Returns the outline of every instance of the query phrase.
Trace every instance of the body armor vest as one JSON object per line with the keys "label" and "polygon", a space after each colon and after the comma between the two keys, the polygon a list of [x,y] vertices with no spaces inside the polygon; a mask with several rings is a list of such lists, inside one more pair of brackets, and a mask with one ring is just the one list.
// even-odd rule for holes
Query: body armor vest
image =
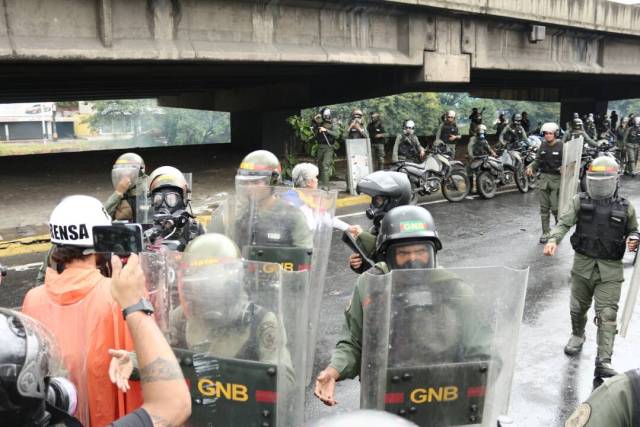
{"label": "body armor vest", "polygon": [[627,137],[627,142],[634,144],[640,144],[640,127],[633,127],[629,132],[628,139]]}
{"label": "body armor vest", "polygon": [[444,123],[442,128],[441,137],[442,141],[448,144],[454,143],[456,141],[449,141],[449,136],[454,135],[458,136],[457,135],[459,134],[457,124],[453,123],[453,124]]}
{"label": "body armor vest", "polygon": [[575,232],[571,237],[571,244],[576,252],[589,257],[607,260],[620,260],[624,255],[626,248],[626,231],[628,220],[627,210],[629,205],[629,201],[618,197],[602,200],[593,200],[585,193],[580,193],[580,208]]}
{"label": "body armor vest", "polygon": [[561,141],[557,141],[553,147],[549,145],[547,141],[545,140],[540,147],[538,155],[540,162],[540,171],[543,173],[560,175],[559,169],[562,165],[562,161],[563,145]]}

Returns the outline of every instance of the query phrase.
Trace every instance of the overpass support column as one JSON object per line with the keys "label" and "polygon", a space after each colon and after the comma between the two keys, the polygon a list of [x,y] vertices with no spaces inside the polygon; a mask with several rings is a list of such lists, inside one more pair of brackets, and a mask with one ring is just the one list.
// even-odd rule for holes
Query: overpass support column
{"label": "overpass support column", "polygon": [[271,151],[279,157],[283,156],[285,151],[285,146],[291,137],[292,131],[286,120],[289,116],[300,114],[300,110],[279,110],[277,111],[250,111],[232,112],[230,120],[231,134],[231,143],[236,150],[249,152],[254,150],[263,149]]}
{"label": "overpass support column", "polygon": [[573,112],[578,112],[581,118],[585,115],[589,113],[599,114],[602,115],[606,113],[608,106],[608,101],[604,100],[588,99],[567,99],[561,101],[560,116],[560,126],[564,128],[565,124],[572,119]]}

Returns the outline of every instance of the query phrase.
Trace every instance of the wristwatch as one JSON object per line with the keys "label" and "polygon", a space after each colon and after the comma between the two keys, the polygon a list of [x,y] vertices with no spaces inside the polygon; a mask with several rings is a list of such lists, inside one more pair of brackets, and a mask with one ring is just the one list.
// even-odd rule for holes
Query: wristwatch
{"label": "wristwatch", "polygon": [[132,313],[139,311],[141,311],[148,315],[154,314],[154,310],[152,305],[146,298],[142,298],[135,304],[127,307],[122,310],[123,317],[126,321],[127,316]]}

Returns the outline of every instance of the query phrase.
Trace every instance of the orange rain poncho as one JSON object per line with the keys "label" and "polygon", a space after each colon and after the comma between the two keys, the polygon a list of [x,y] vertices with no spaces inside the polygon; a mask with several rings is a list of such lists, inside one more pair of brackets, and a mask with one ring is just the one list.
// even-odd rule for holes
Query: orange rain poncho
{"label": "orange rain poncho", "polygon": [[134,382],[130,391],[124,396],[109,379],[108,369],[111,358],[107,349],[126,349],[130,351],[134,348],[119,307],[112,297],[110,291],[110,280],[101,275],[92,262],[76,261],[61,274],[50,268],[46,272],[45,284],[29,291],[25,297],[22,308],[24,313],[40,321],[57,338],[65,365],[69,371],[70,378],[78,388],[78,409],[75,416],[86,426],[97,427],[106,426],[121,416],[134,410],[142,404],[142,398],[139,383]]}

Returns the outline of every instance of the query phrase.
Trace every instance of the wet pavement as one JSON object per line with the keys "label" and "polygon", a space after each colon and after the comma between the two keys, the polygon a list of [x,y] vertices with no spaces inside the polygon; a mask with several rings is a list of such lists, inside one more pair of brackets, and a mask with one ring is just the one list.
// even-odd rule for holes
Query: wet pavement
{"label": "wet pavement", "polygon": [[[511,400],[510,414],[518,426],[560,426],[576,406],[591,392],[595,347],[595,327],[591,321],[587,327],[587,339],[582,354],[573,358],[565,356],[562,350],[571,332],[568,313],[570,272],[573,254],[568,238],[562,242],[554,258],[542,257],[542,245],[538,244],[540,230],[536,192],[525,194],[510,190],[491,200],[468,200],[455,204],[431,199],[425,206],[434,216],[444,248],[439,254],[439,265],[455,267],[503,265],[515,268],[530,268],[529,283],[518,349],[518,355]],[[318,372],[329,362],[329,356],[341,329],[344,309],[349,301],[357,277],[347,266],[348,249],[336,231],[334,235],[322,307],[314,372]],[[32,284],[36,274],[37,263],[42,260],[42,252],[1,258],[0,262],[14,268],[2,286],[0,305],[18,306],[25,292]],[[354,409],[359,406],[359,382],[355,379],[339,383],[337,390],[338,407],[326,408],[308,392],[307,418],[312,419],[330,414]],[[640,313],[636,313],[627,338],[617,337],[613,362],[619,372],[638,367],[637,350],[640,339]],[[24,226],[28,227],[32,217],[44,222],[50,211],[49,200],[60,198],[45,186],[37,187],[30,217],[24,217]],[[338,213],[346,221],[368,227],[369,223],[360,206],[341,209]],[[97,178],[83,177],[75,186],[95,189],[106,194],[111,190],[105,177],[101,176],[99,186]],[[624,179],[621,193],[640,207],[640,187],[637,182]],[[215,181],[215,176],[203,179],[207,172],[195,178],[196,200],[204,198],[208,184]],[[630,277],[632,256],[625,256],[625,276]],[[621,295],[626,296],[626,284]],[[11,210],[10,215],[21,215]],[[215,194],[221,186],[215,185]],[[588,317],[593,319],[593,310]],[[3,222],[7,214],[3,211]]]}

